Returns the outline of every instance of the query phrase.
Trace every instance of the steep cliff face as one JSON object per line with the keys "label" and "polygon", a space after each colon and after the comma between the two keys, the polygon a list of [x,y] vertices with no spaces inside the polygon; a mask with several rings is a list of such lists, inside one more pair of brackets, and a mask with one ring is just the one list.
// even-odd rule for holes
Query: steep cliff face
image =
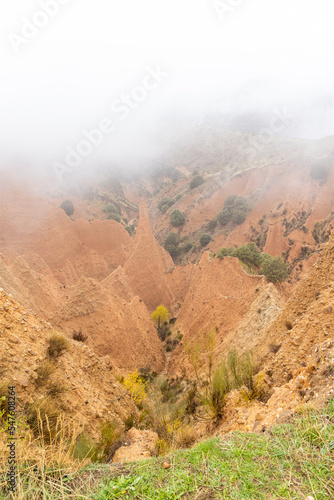
{"label": "steep cliff face", "polygon": [[[66,420],[74,418],[81,424],[86,433],[99,439],[100,423],[113,420],[120,423],[131,414],[135,414],[137,410],[129,395],[122,385],[118,383],[112,372],[112,365],[107,357],[103,359],[96,356],[91,348],[79,342],[69,340],[68,347],[60,357],[50,360],[47,355],[48,339],[56,333],[50,324],[40,319],[30,310],[25,309],[6,293],[0,290],[0,369],[2,381],[15,385],[20,411],[27,409],[28,405],[33,403],[37,405],[47,400],[60,411],[64,411]],[[47,374],[42,370],[49,361],[53,361],[51,373]],[[60,391],[56,396],[52,396],[57,386]]]}
{"label": "steep cliff face", "polygon": [[[213,328],[216,333],[217,348],[216,353],[217,358],[233,343],[242,351],[245,345],[242,335],[235,336],[235,331],[239,324],[248,312],[253,302],[260,308],[259,304],[263,304],[263,308],[271,311],[268,315],[272,321],[278,309],[279,295],[276,291],[269,292],[275,287],[268,286],[266,279],[259,276],[251,276],[246,274],[237,259],[229,257],[222,259],[212,258],[209,252],[205,252],[198,265],[194,267],[194,271],[190,285],[179,315],[174,327],[184,335],[182,343],[173,354],[169,367],[171,373],[180,373],[187,363],[183,346],[188,341],[193,342],[201,335]],[[261,333],[268,320],[265,314],[258,314],[256,328]],[[264,293],[271,297],[265,305]]]}
{"label": "steep cliff face", "polygon": [[[332,153],[327,153],[328,178],[320,179],[311,176],[312,167],[320,160],[310,152],[307,160],[300,152],[295,157],[283,162],[269,156],[266,165],[241,170],[229,176],[225,174],[225,166],[221,167],[221,172],[211,173],[209,165],[203,168],[204,184],[192,190],[188,188],[192,175],[169,186],[150,202],[150,211],[154,233],[161,243],[171,229],[169,218],[171,211],[176,208],[184,212],[186,216],[186,223],[181,230],[181,235],[196,246],[202,233],[209,232],[213,236],[208,248],[216,253],[222,247],[237,246],[253,241],[263,250],[274,256],[284,256],[290,264],[299,264],[299,255],[305,263],[311,255],[316,257],[329,232],[334,226],[332,213],[334,200],[331,188],[334,180],[334,165]],[[226,198],[232,194],[242,196],[248,199],[250,209],[245,222],[237,226],[230,223],[223,227],[219,223],[214,230],[208,229],[208,224],[223,209]],[[163,215],[158,208],[158,204],[165,198],[174,199],[175,203]],[[196,252],[183,255],[180,259],[191,261],[199,259],[202,250],[199,246]],[[323,234],[317,241],[313,235],[315,224],[321,222]],[[301,254],[302,247],[309,246],[307,254]],[[317,154],[325,159],[327,155],[319,150]],[[292,273],[292,278],[299,278],[301,273]]]}
{"label": "steep cliff face", "polygon": [[158,305],[163,304],[169,308],[173,307],[173,294],[168,285],[165,274],[175,266],[170,256],[158,243],[153,235],[147,211],[146,201],[142,201],[140,205],[140,211],[134,250],[124,267],[124,271],[127,277],[132,290],[143,300],[147,307],[151,313]]}
{"label": "steep cliff face", "polygon": [[127,300],[118,296],[110,286],[105,286],[106,281],[99,283],[92,279],[82,278],[75,286],[68,290],[68,299],[63,305],[52,317],[50,321],[66,332],[70,336],[80,328],[88,338],[87,342],[98,355],[109,355],[119,369],[132,370],[149,366],[152,370],[159,371],[163,368],[165,360],[164,351],[160,340],[157,335],[145,304],[137,295]]}
{"label": "steep cliff face", "polygon": [[[278,386],[290,379],[295,370],[307,367],[310,373],[316,371],[319,375],[323,369],[326,373],[326,365],[331,366],[332,361],[328,356],[333,346],[334,320],[334,237],[332,236],[317,262],[300,282],[294,293],[267,333],[267,341],[259,347],[259,355],[264,356],[265,364],[273,373],[274,381]],[[276,345],[278,349],[276,353],[271,352],[270,346]],[[323,380],[326,384],[326,377],[330,377],[331,369]]]}
{"label": "steep cliff face", "polygon": [[[157,371],[163,368],[165,361],[164,350],[154,328],[145,301],[150,306],[153,300],[172,306],[171,294],[164,280],[164,272],[174,265],[170,257],[157,243],[151,231],[145,204],[142,211],[136,243],[122,225],[112,220],[95,220],[91,222],[84,220],[72,220],[61,210],[52,206],[42,197],[24,194],[19,191],[8,190],[2,192],[0,211],[1,250],[5,253],[0,258],[0,282],[2,287],[25,306],[30,308],[72,337],[73,332],[81,329],[89,344],[98,354],[109,354],[120,369],[134,369],[148,366]],[[130,264],[125,271],[122,266],[131,254]]]}
{"label": "steep cliff face", "polygon": [[90,222],[85,220],[71,220],[62,209],[53,207],[46,198],[35,192],[25,193],[20,190],[9,189],[1,191],[0,204],[0,249],[11,262],[18,256],[24,256],[28,264],[32,267],[35,260],[34,255],[40,257],[51,270],[55,278],[62,284],[74,284],[82,275],[100,280],[107,276],[110,272],[120,265],[124,264],[132,250],[133,240],[121,225],[112,220],[94,220]]}

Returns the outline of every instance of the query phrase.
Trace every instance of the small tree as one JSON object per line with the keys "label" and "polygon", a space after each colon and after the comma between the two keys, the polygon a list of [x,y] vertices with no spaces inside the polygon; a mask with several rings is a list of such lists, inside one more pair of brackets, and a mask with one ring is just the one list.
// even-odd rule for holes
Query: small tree
{"label": "small tree", "polygon": [[190,189],[193,189],[203,184],[204,182],[204,180],[202,176],[201,175],[197,175],[191,180],[190,185]]}
{"label": "small tree", "polygon": [[66,200],[64,201],[63,201],[60,207],[60,208],[64,210],[67,215],[70,216],[74,213],[74,208],[73,204],[70,200]]}
{"label": "small tree", "polygon": [[232,218],[233,222],[238,225],[242,224],[246,219],[247,218],[247,214],[246,210],[242,209],[236,209],[233,211]]}
{"label": "small tree", "polygon": [[171,232],[171,234],[170,232],[165,240],[164,245],[165,250],[173,257],[177,257],[178,256],[180,252],[179,243],[179,237],[177,233]]}
{"label": "small tree", "polygon": [[161,305],[157,307],[157,309],[151,314],[151,318],[156,324],[157,322],[158,332],[160,329],[162,324],[168,321],[169,317],[169,313],[167,308],[165,306]]}
{"label": "small tree", "polygon": [[231,219],[232,215],[230,209],[226,208],[224,208],[217,216],[217,218],[220,224],[223,226],[227,225],[228,223]]}
{"label": "small tree", "polygon": [[260,266],[261,262],[261,253],[253,242],[251,242],[246,245],[243,245],[233,251],[232,256],[237,258],[243,262],[247,264],[252,264],[256,266]]}
{"label": "small tree", "polygon": [[278,282],[282,282],[286,280],[288,276],[288,270],[287,266],[284,261],[279,257],[268,259],[267,257],[262,264],[262,273],[266,276],[268,280],[274,283]]}
{"label": "small tree", "polygon": [[177,209],[174,209],[171,214],[170,218],[170,222],[172,226],[177,227],[179,227],[185,224],[186,218],[184,213]]}
{"label": "small tree", "polygon": [[205,233],[201,235],[200,239],[200,243],[203,247],[207,245],[208,245],[208,244],[212,239],[211,235],[207,233]]}
{"label": "small tree", "polygon": [[103,207],[103,211],[108,214],[112,213],[117,214],[119,214],[119,210],[116,206],[115,204],[111,203],[109,204],[108,204]]}
{"label": "small tree", "polygon": [[176,200],[174,199],[168,198],[164,198],[159,202],[158,206],[159,210],[163,213],[164,213],[174,204]]}
{"label": "small tree", "polygon": [[107,218],[107,219],[112,220],[114,220],[119,223],[121,222],[121,218],[119,214],[115,213],[109,213],[108,217]]}
{"label": "small tree", "polygon": [[208,230],[210,231],[214,231],[217,226],[218,222],[216,219],[211,219],[213,220],[209,221],[208,226]]}

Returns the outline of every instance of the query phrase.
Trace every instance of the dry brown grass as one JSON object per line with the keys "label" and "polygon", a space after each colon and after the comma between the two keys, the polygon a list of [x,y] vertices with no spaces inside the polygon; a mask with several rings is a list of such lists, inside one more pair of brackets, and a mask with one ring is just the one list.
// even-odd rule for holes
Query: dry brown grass
{"label": "dry brown grass", "polygon": [[56,358],[63,354],[69,347],[69,342],[67,338],[62,335],[57,333],[53,333],[49,338],[47,342],[48,344],[47,352],[49,357],[52,358]]}
{"label": "dry brown grass", "polygon": [[49,378],[56,370],[56,365],[52,362],[45,360],[36,370],[37,378],[35,381],[35,386],[40,387],[44,386],[47,382]]}
{"label": "dry brown grass", "polygon": [[34,430],[30,430],[23,419],[19,419],[17,423],[17,443],[16,448],[17,470],[16,483],[17,487],[15,496],[2,496],[3,489],[6,485],[6,474],[8,470],[8,457],[6,433],[0,433],[0,498],[13,498],[20,500],[62,498],[77,498],[77,493],[70,491],[67,485],[68,478],[72,475],[76,475],[82,468],[88,464],[89,460],[76,460],[74,457],[76,444],[83,427],[81,422],[76,419],[69,419],[59,412],[56,418],[54,413],[46,414],[46,408],[49,412],[51,407],[40,405],[38,409],[34,409]]}

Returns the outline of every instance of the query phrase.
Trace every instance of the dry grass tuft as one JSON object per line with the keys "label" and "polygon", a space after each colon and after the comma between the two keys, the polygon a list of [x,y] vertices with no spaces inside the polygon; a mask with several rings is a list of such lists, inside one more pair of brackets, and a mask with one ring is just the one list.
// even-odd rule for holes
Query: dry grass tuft
{"label": "dry grass tuft", "polygon": [[48,341],[48,345],[47,352],[49,357],[52,358],[56,358],[63,354],[69,347],[69,343],[67,338],[60,334],[56,333],[54,333],[49,337]]}
{"label": "dry grass tuft", "polygon": [[47,382],[49,378],[56,370],[56,365],[52,362],[45,360],[36,370],[37,376],[38,376],[36,380],[35,381],[35,385],[38,387],[44,386]]}

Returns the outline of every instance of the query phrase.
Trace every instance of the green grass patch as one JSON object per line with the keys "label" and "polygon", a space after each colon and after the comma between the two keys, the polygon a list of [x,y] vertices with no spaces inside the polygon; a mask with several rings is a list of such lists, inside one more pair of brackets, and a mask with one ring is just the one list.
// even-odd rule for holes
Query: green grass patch
{"label": "green grass patch", "polygon": [[[323,410],[307,410],[292,423],[279,425],[267,432],[258,434],[236,432],[224,437],[217,437],[201,443],[191,449],[175,452],[169,456],[171,464],[169,469],[162,468],[162,457],[134,464],[95,467],[89,468],[91,477],[97,479],[91,481],[92,489],[83,493],[83,482],[87,480],[87,467],[76,478],[68,478],[67,488],[68,498],[107,500],[122,498],[128,500],[214,499],[243,500],[268,500],[281,499],[300,500],[311,494],[316,500],[327,500],[334,497],[334,477],[332,469],[334,465],[334,400]],[[56,495],[53,490],[53,498],[62,498]],[[75,484],[77,493],[71,489]]]}

